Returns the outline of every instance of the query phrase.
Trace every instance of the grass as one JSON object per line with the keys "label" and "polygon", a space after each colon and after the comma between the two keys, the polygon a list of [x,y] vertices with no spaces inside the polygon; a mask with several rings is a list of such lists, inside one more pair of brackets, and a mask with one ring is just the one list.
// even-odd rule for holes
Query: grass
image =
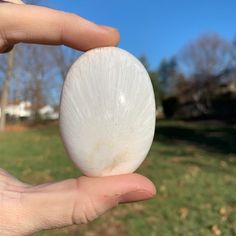
{"label": "grass", "polygon": [[[119,206],[92,223],[86,225],[39,233],[43,236],[52,235],[73,235],[93,236],[97,235],[152,236],[205,236],[218,235],[235,236],[236,232],[236,126],[209,121],[196,123],[175,121],[163,121],[158,123],[156,134],[149,156],[137,172],[147,176],[155,183],[159,191],[158,196],[152,200],[140,203]],[[74,177],[80,174],[67,157],[60,140],[57,126],[47,126],[42,128],[37,128],[26,131],[6,133],[0,135],[0,160],[1,166],[22,180],[34,184]]]}

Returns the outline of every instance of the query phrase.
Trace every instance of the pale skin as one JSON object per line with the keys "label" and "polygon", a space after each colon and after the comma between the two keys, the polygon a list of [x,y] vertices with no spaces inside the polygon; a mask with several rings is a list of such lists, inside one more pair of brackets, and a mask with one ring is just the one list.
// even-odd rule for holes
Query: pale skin
{"label": "pale skin", "polygon": [[[49,183],[37,186],[29,185],[18,180],[2,169],[0,169],[0,236],[13,236],[30,235],[41,230],[57,228],[89,222],[121,203],[133,202],[152,198],[156,193],[156,189],[152,182],[145,177],[137,174],[130,174],[106,177],[81,177],[77,179],[70,179],[54,183]],[[11,3],[0,3],[0,53],[9,52],[16,44],[21,42],[38,44],[61,45],[65,45],[78,50],[85,51],[94,48],[104,46],[116,46],[119,41],[119,34],[117,30],[113,28],[105,26],[101,26],[86,20],[77,15],[57,11],[42,7],[27,5],[18,0],[12,0]]]}

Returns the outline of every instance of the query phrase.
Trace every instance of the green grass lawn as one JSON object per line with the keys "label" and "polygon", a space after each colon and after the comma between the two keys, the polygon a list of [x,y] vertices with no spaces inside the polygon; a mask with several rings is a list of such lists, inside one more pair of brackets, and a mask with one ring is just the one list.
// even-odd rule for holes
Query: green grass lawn
{"label": "green grass lawn", "polygon": [[[159,193],[155,199],[144,202],[120,206],[106,214],[94,222],[86,225],[47,232],[43,232],[37,235],[76,235],[93,236],[97,235],[142,236],[201,236],[219,235],[236,236],[236,126],[207,121],[195,123],[175,121],[169,122],[163,121],[158,123],[155,139],[148,157],[138,171],[148,177],[156,184]],[[79,176],[80,172],[76,169],[66,155],[60,140],[57,126],[44,126],[46,127],[19,132],[5,133],[0,135],[0,166],[24,181],[29,183],[36,184]]]}

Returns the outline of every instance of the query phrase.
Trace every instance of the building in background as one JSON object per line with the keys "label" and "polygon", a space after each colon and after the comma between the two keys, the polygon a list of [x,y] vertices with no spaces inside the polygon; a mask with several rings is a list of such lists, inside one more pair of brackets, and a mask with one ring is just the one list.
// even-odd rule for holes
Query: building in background
{"label": "building in background", "polygon": [[38,113],[41,118],[41,119],[46,120],[57,120],[59,118],[59,114],[55,109],[55,108],[49,105],[45,105],[45,106],[39,109]]}
{"label": "building in background", "polygon": [[[32,105],[31,102],[27,101],[21,101],[13,102],[9,101],[7,106],[6,109],[6,114],[9,120],[33,120],[35,116],[35,115],[32,109]],[[46,105],[44,106],[38,110],[38,114],[41,120],[56,120],[59,118],[59,114],[53,107],[49,105]],[[1,106],[0,108],[0,118],[1,116]]]}

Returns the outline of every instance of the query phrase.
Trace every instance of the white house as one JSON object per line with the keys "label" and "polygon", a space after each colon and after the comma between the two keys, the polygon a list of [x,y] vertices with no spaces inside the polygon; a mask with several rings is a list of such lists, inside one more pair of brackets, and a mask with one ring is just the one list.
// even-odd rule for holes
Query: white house
{"label": "white house", "polygon": [[55,110],[52,106],[48,105],[46,105],[40,109],[39,110],[38,112],[42,119],[57,120],[59,117],[59,113],[55,111]]}
{"label": "white house", "polygon": [[[9,102],[9,103],[6,108],[6,114],[14,118],[20,119],[29,118],[32,116],[31,105],[32,104],[28,101],[23,101],[19,102]],[[1,106],[0,108],[0,117],[1,115]]]}
{"label": "white house", "polygon": [[[15,119],[29,119],[33,118],[32,104],[28,101],[23,101],[19,102],[9,102],[6,108],[6,114],[11,117]],[[41,118],[45,120],[47,119],[54,120],[58,119],[59,117],[59,116],[58,112],[55,111],[53,107],[49,105],[45,105],[45,106],[39,109],[38,112]],[[0,108],[0,118],[1,116],[1,106]]]}

